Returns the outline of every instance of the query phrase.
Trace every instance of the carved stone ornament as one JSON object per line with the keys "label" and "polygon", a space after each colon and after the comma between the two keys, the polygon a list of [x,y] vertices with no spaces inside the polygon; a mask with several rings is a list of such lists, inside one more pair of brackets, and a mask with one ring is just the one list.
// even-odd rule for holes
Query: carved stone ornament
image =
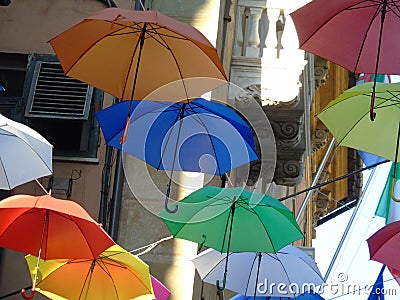
{"label": "carved stone ornament", "polygon": [[276,166],[275,174],[274,179],[275,182],[280,185],[290,186],[294,186],[298,184],[302,177],[303,162],[301,161],[289,160],[288,161],[284,160],[280,160],[278,159]]}
{"label": "carved stone ornament", "polygon": [[329,70],[328,63],[329,62],[324,59],[317,56],[315,56],[314,67],[315,84],[315,88],[319,88],[326,84],[326,83],[328,79],[328,72]]}
{"label": "carved stone ornament", "polygon": [[314,153],[323,148],[327,145],[328,139],[328,129],[324,128],[317,128],[313,133],[311,137],[311,141],[312,151]]}

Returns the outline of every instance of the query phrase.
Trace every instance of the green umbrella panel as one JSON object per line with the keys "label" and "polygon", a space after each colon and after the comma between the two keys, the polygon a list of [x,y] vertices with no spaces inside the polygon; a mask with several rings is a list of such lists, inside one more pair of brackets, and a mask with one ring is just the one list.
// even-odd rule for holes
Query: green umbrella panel
{"label": "green umbrella panel", "polygon": [[362,84],[358,85],[345,91],[338,97],[327,105],[317,116],[326,126],[336,139],[339,145],[345,146],[371,153],[388,159],[392,161],[399,161],[398,149],[398,138],[400,119],[400,83],[377,83],[375,95],[375,103],[374,110],[376,113],[375,121],[371,121],[369,116],[371,95],[372,95],[372,82]]}
{"label": "green umbrella panel", "polygon": [[179,209],[175,214],[171,214],[164,210],[158,213],[175,237],[192,241],[211,248],[221,252],[264,252],[275,253],[285,246],[304,237],[291,211],[284,205],[276,199],[267,195],[253,193],[242,188],[221,188],[213,186],[207,186],[192,193],[178,203]]}

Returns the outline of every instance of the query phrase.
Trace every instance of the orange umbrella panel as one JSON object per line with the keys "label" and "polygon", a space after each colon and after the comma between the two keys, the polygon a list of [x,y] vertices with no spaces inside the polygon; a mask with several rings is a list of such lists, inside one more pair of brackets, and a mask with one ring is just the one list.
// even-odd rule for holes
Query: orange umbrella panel
{"label": "orange umbrella panel", "polygon": [[[56,260],[40,261],[40,269],[36,289],[37,291],[54,300],[69,299],[103,300],[122,299],[132,299],[151,300],[155,299],[152,286],[148,265],[137,257],[131,254],[118,245],[114,245],[106,250],[96,260],[84,260],[80,259],[68,260]],[[26,259],[33,279],[37,257],[27,255]]]}
{"label": "orange umbrella panel", "polygon": [[[180,82],[180,88],[170,88],[163,99],[149,99],[163,101],[180,101],[197,97],[217,87],[227,83],[227,78],[215,48],[199,31],[189,24],[183,23],[154,11],[135,11],[116,8],[108,8],[98,12],[53,38],[50,43],[58,57],[66,75],[90,84],[122,100],[143,100],[154,91],[172,82]],[[197,77],[202,84],[200,89],[198,84],[189,83]],[[201,80],[206,78],[214,80]]]}

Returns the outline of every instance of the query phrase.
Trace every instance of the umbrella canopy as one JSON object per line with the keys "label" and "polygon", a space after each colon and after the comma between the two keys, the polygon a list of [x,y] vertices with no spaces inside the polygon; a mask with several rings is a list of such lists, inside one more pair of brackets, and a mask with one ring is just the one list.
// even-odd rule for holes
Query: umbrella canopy
{"label": "umbrella canopy", "polygon": [[0,189],[10,190],[17,186],[28,182],[38,178],[52,174],[52,156],[53,146],[43,137],[37,132],[27,126],[9,119],[0,114]]}
{"label": "umbrella canopy", "polygon": [[22,195],[16,195],[7,198],[0,201],[0,246],[29,254],[37,255],[44,259],[75,258],[79,258],[94,259],[106,249],[115,243],[96,221],[95,222],[85,210],[75,202],[67,200],[63,200],[54,198],[49,195],[40,196]]}
{"label": "umbrella canopy", "polygon": [[[165,170],[200,172],[211,174],[221,175],[241,165],[258,159],[251,129],[247,123],[232,109],[222,104],[206,100],[201,97],[189,102],[170,103],[172,102],[126,101],[118,103],[98,112],[96,115],[107,143],[142,160],[158,169]],[[128,134],[124,143],[120,144],[120,139],[124,134],[127,114],[131,114]]]}
{"label": "umbrella canopy", "polygon": [[297,30],[300,48],[331,61],[354,73],[389,74],[397,74],[400,70],[400,41],[397,37],[397,29],[400,25],[400,0],[350,0],[334,1],[314,0],[290,14]]}
{"label": "umbrella canopy", "polygon": [[[83,259],[61,260],[40,260],[40,266],[39,277],[36,287],[37,291],[54,300],[76,299],[95,300],[132,299],[151,300],[156,299],[153,292],[148,265],[137,257],[131,254],[118,245],[113,245],[102,253],[94,260]],[[27,255],[26,260],[33,280],[37,257]]]}
{"label": "umbrella canopy", "polygon": [[221,253],[212,249],[208,249],[201,253],[192,260],[202,280],[208,283],[214,284],[224,276],[225,263],[227,255],[229,259],[227,267],[228,271],[226,278],[226,288],[235,292],[248,296],[255,296],[266,296],[283,297],[296,297],[308,290],[314,289],[325,282],[315,262],[308,255],[298,248],[293,246],[287,246],[276,253],[247,252],[235,253]]}
{"label": "umbrella canopy", "polygon": [[197,97],[217,87],[227,83],[227,78],[220,61],[216,50],[203,34],[189,24],[183,23],[154,11],[136,11],[117,8],[106,8],[89,17],[50,40],[51,45],[60,61],[66,75],[90,84],[109,93],[122,100],[145,99],[149,94],[171,82],[178,82],[174,87],[163,91],[163,99],[169,101],[178,101]]}
{"label": "umbrella canopy", "polygon": [[[315,54],[344,67],[354,73],[389,74],[398,74],[400,70],[400,42],[397,36],[397,29],[400,25],[400,0],[354,0],[332,1],[328,4],[323,0],[316,0],[305,5],[291,14],[299,37],[300,48],[304,50]],[[377,76],[375,76],[370,99],[370,119],[374,120],[375,116],[374,109],[375,91]]]}
{"label": "umbrella canopy", "polygon": [[[318,294],[305,292],[307,293],[302,294],[295,298],[282,297],[264,296],[256,296],[255,300],[323,300],[325,299]],[[244,296],[239,294],[229,299],[232,300],[254,300],[254,296]]]}
{"label": "umbrella canopy", "polygon": [[400,270],[400,262],[398,258],[398,251],[400,244],[400,221],[396,221],[386,225],[380,229],[367,239],[368,247],[369,247],[370,259],[380,262],[394,269]]}
{"label": "umbrella canopy", "polygon": [[292,242],[304,237],[291,211],[276,199],[268,195],[252,193],[242,188],[220,188],[212,186],[207,186],[192,193],[178,202],[179,208],[176,214],[171,214],[164,210],[159,215],[175,237],[193,241],[205,246],[213,248],[221,252],[237,252],[252,251],[275,252]]}
{"label": "umbrella canopy", "polygon": [[169,296],[170,296],[171,292],[167,287],[156,278],[155,277],[151,275],[151,280],[152,286],[156,300],[168,300]]}
{"label": "umbrella canopy", "polygon": [[369,118],[369,107],[371,96],[371,87],[373,83],[363,83],[345,91],[338,97],[327,105],[317,116],[325,125],[334,136],[340,145],[349,147],[364,151],[394,161],[399,161],[400,154],[396,152],[398,144],[397,139],[399,131],[400,117],[400,83],[377,83],[376,90],[375,104],[374,108],[377,113],[375,121],[371,122]]}

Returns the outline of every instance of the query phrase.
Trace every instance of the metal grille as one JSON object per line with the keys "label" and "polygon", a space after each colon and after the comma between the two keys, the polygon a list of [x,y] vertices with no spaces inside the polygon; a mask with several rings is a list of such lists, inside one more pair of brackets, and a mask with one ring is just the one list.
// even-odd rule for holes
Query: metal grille
{"label": "metal grille", "polygon": [[63,71],[61,65],[57,63],[38,61],[36,64],[31,87],[29,94],[26,116],[33,117],[67,119],[80,119],[87,120],[89,115],[90,105],[93,89],[90,85],[66,76]]}

